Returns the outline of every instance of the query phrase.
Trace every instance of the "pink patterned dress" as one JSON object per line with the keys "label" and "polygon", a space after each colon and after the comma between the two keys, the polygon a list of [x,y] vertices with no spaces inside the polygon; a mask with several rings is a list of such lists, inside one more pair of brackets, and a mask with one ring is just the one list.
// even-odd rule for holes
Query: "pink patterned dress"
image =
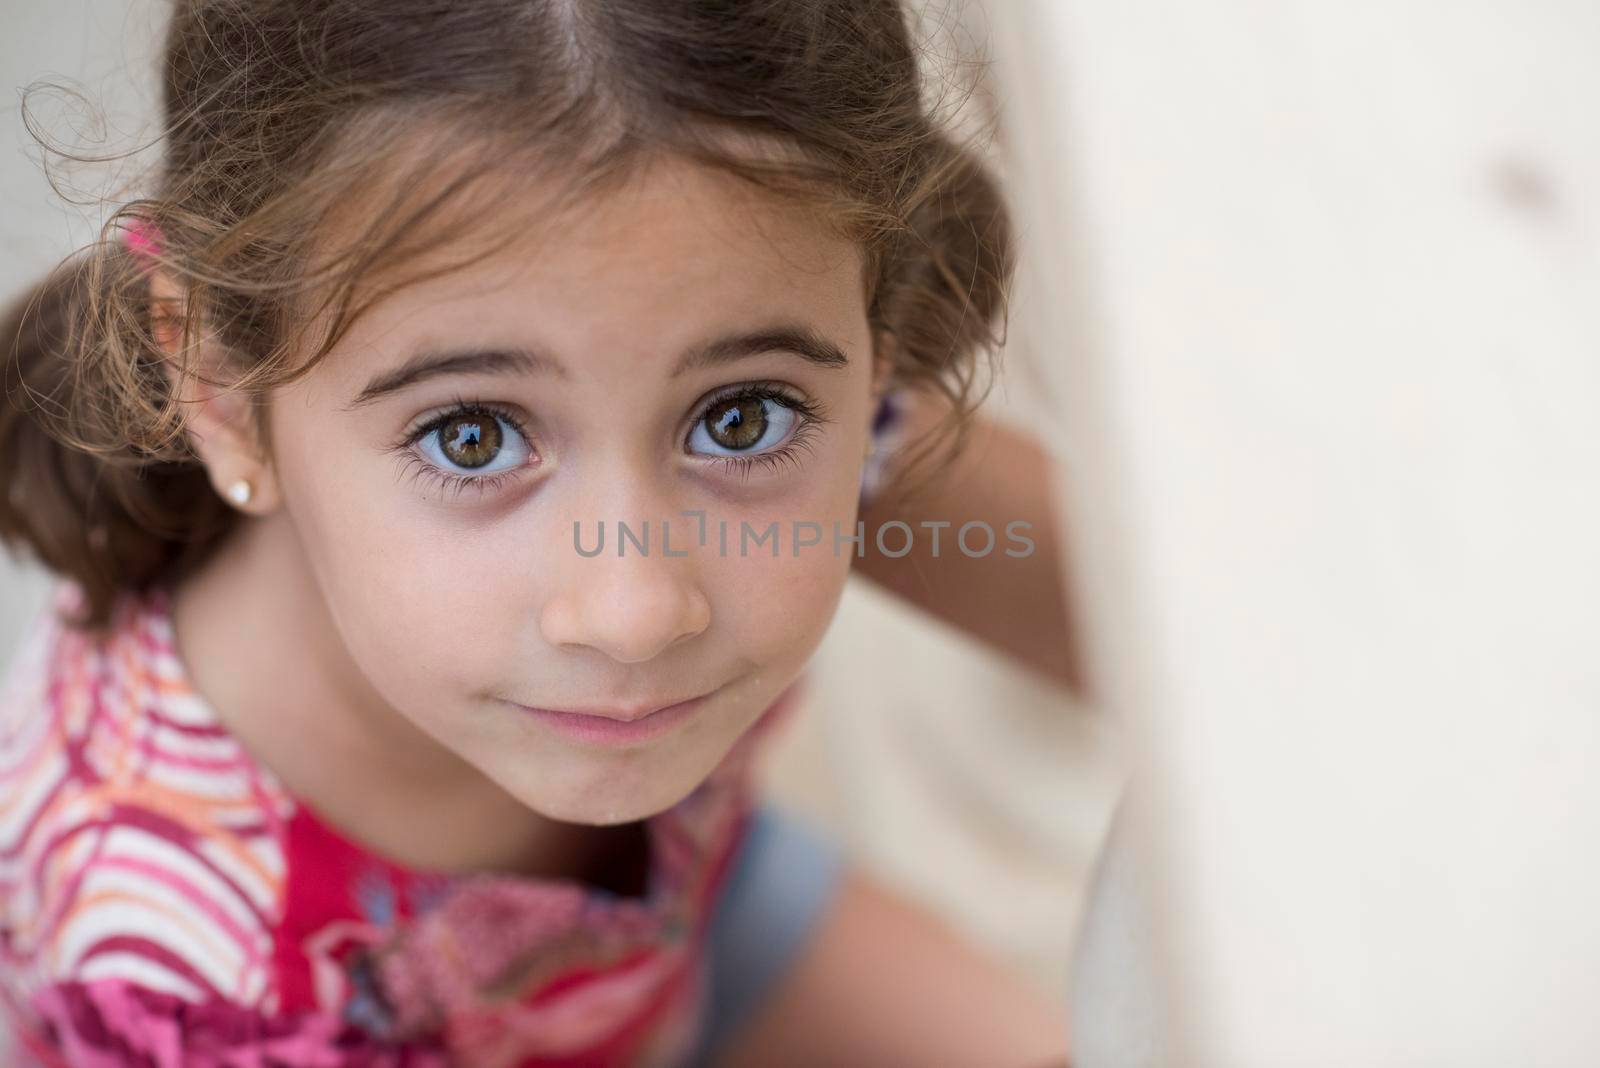
{"label": "pink patterned dress", "polygon": [[62,622],[79,591],[65,583],[19,652],[0,692],[0,991],[15,1064],[107,1068],[241,1068],[427,1065],[676,1068],[695,1045],[706,989],[704,961],[708,923],[752,817],[752,755],[798,700],[792,686],[688,798],[645,822],[650,866],[645,896],[624,896],[574,880],[497,873],[453,874],[402,868],[340,834],[247,755],[189,683],[175,648],[167,591],[125,597],[107,634],[93,637]]}

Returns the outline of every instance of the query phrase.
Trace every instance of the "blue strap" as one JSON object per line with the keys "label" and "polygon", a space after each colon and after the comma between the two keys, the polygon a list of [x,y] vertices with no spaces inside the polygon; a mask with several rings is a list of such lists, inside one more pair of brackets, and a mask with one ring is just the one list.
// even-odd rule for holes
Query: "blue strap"
{"label": "blue strap", "polygon": [[751,824],[710,924],[706,959],[708,988],[699,1048],[687,1064],[704,1065],[752,1014],[791,965],[837,893],[846,861],[840,848],[795,817],[765,802],[751,813]]}

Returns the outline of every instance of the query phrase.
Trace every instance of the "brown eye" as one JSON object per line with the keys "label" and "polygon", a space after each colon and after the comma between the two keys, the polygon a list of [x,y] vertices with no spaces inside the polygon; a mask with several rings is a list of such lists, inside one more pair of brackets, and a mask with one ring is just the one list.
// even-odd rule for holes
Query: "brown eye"
{"label": "brown eye", "polygon": [[497,419],[491,415],[465,414],[448,419],[438,427],[440,449],[447,460],[463,468],[480,468],[492,462],[502,447],[503,436]]}
{"label": "brown eye", "polygon": [[704,425],[714,443],[726,449],[744,450],[761,441],[768,428],[766,402],[760,398],[740,398],[715,405],[704,417]]}
{"label": "brown eye", "polygon": [[694,424],[686,444],[689,452],[711,457],[749,457],[776,453],[803,432],[808,421],[818,421],[820,408],[803,400],[796,400],[770,387],[757,385],[710,401]]}

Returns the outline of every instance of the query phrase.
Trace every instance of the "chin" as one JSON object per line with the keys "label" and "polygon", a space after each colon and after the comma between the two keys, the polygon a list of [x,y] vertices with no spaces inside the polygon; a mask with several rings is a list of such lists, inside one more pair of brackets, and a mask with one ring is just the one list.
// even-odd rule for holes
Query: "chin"
{"label": "chin", "polygon": [[569,823],[597,826],[610,826],[646,819],[669,809],[689,795],[704,778],[681,782],[638,784],[638,789],[619,788],[615,780],[599,784],[593,789],[553,796],[546,790],[519,791],[518,795],[532,809],[547,818]]}
{"label": "chin", "polygon": [[635,748],[621,749],[568,745],[539,738],[540,748],[532,759],[505,758],[515,750],[508,746],[476,764],[531,810],[548,819],[574,824],[609,826],[637,821],[657,815],[682,802],[718,768],[742,736],[713,721],[683,723],[669,736]]}

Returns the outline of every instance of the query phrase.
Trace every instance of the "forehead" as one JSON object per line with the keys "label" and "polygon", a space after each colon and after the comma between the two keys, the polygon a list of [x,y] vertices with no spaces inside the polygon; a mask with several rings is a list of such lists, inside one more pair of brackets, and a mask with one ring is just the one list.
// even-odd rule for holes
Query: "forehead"
{"label": "forehead", "polygon": [[[537,188],[526,189],[526,203],[507,207],[502,222],[514,236],[500,255],[489,254],[478,265],[484,274],[506,271],[538,276],[545,284],[627,296],[629,287],[640,289],[685,289],[697,284],[791,285],[805,278],[847,272],[858,278],[863,264],[859,248],[832,229],[824,211],[756,188],[731,175],[678,157],[660,157],[633,173],[624,184],[582,194],[552,211],[541,211],[550,198]],[[499,225],[490,217],[483,220],[491,232]],[[457,278],[458,287],[468,284],[464,275]]]}
{"label": "forehead", "polygon": [[613,185],[571,192],[563,182],[535,177],[497,183],[495,196],[466,199],[454,209],[451,232],[393,267],[402,282],[370,305],[341,339],[335,377],[352,380],[405,355],[395,350],[472,340],[483,344],[528,345],[590,361],[620,351],[665,359],[727,329],[785,322],[836,335],[864,325],[864,261],[860,248],[840,232],[820,207],[763,190],[721,170],[680,157],[659,156]]}

